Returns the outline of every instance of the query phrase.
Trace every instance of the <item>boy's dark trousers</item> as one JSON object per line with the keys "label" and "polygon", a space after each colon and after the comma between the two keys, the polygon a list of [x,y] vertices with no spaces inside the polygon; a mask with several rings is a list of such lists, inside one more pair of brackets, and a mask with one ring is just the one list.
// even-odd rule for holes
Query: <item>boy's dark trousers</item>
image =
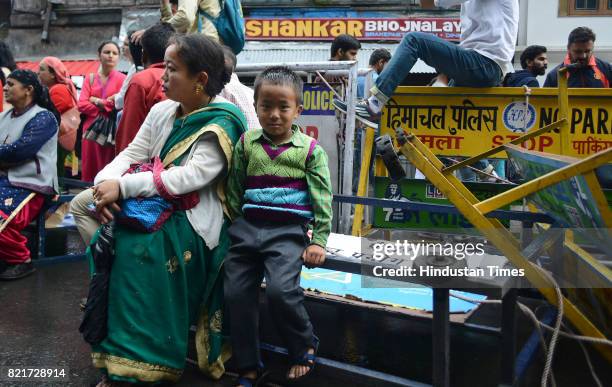
{"label": "boy's dark trousers", "polygon": [[271,316],[289,352],[290,359],[300,358],[313,344],[313,329],[303,303],[303,292],[299,285],[301,268],[303,263],[301,256],[309,242],[304,225],[296,224],[251,221],[241,217],[235,221],[229,229],[229,234],[232,244],[224,263],[225,275],[224,283],[225,295],[225,303],[229,316],[233,358],[239,371],[255,370],[260,363],[259,338],[259,291],[264,275],[266,282],[265,294]]}

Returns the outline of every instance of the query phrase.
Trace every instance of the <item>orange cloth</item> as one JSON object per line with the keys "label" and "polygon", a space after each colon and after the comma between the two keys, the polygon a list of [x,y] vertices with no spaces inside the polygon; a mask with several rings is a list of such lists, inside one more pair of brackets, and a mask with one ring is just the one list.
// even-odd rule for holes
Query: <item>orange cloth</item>
{"label": "orange cloth", "polygon": [[68,110],[76,105],[76,100],[73,99],[67,86],[59,83],[52,86],[49,91],[50,98],[52,102],[60,114],[64,113]]}

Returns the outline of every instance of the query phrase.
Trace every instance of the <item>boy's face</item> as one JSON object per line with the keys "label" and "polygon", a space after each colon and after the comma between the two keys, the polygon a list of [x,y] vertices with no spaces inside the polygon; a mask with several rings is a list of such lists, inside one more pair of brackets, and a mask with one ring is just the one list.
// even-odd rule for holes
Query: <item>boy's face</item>
{"label": "boy's face", "polygon": [[293,122],[301,113],[303,109],[302,105],[298,105],[296,94],[292,87],[284,85],[275,85],[265,82],[259,86],[257,100],[255,103],[256,112],[263,129],[267,136],[273,141],[278,144],[290,139],[292,134],[291,129]]}

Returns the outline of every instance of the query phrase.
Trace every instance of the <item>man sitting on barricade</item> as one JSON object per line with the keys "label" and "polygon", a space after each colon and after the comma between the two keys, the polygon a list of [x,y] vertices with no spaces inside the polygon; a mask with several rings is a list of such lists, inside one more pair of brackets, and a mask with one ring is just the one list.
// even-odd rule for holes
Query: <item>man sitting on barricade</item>
{"label": "man sitting on barricade", "polygon": [[[447,75],[451,86],[482,87],[499,86],[505,74],[513,70],[511,62],[514,53],[518,30],[519,10],[518,0],[500,0],[496,1],[476,0],[435,0],[436,6],[445,7],[461,4],[461,43],[457,45],[443,40],[432,34],[416,32],[406,34],[397,48],[391,60],[377,79],[370,98],[357,104],[355,108],[358,119],[373,127],[377,127],[384,106],[400,83],[408,74],[419,58],[439,72]],[[345,113],[348,109],[344,101],[335,99],[334,106]]]}

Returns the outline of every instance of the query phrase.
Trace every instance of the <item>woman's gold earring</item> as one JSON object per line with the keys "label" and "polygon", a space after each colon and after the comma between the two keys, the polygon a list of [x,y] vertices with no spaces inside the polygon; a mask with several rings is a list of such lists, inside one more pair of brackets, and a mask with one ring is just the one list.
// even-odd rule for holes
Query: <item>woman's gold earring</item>
{"label": "woman's gold earring", "polygon": [[203,86],[201,84],[197,84],[195,88],[195,92],[197,96],[198,95],[202,94],[203,90]]}

